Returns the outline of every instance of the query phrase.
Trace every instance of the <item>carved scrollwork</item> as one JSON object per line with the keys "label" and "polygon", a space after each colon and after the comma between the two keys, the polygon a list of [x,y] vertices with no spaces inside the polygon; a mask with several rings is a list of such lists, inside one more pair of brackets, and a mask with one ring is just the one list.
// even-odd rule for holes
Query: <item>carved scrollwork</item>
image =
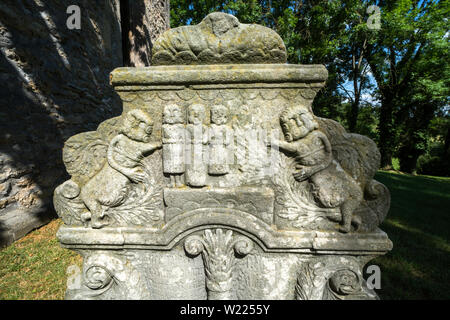
{"label": "carved scrollwork", "polygon": [[83,214],[88,212],[83,202],[79,196],[81,190],[79,186],[73,180],[68,180],[56,188],[53,196],[55,210],[60,218],[61,218],[66,225],[70,225],[77,226],[86,225],[86,221],[88,217],[88,215]]}
{"label": "carved scrollwork", "polygon": [[133,263],[133,258],[128,254],[104,252],[95,252],[85,257],[82,276],[82,285],[67,292],[66,298],[79,300],[116,299],[149,299],[149,292],[147,286],[140,273]]}
{"label": "carved scrollwork", "polygon": [[104,291],[108,290],[110,285],[112,285],[113,281],[113,276],[111,271],[101,266],[93,265],[88,268],[85,272],[84,277],[86,286],[91,289],[96,290],[100,290],[104,289]]}
{"label": "carved scrollwork", "polygon": [[308,262],[303,265],[299,271],[295,290],[296,300],[354,300],[377,299],[377,295],[366,288],[364,280],[358,270],[359,266],[348,261],[344,264],[333,260],[326,262]]}
{"label": "carved scrollwork", "polygon": [[206,285],[208,292],[208,298],[212,300],[219,299],[230,299],[234,298],[232,291],[232,274],[235,256],[235,253],[241,256],[249,254],[253,248],[253,242],[248,238],[241,236],[233,237],[233,232],[229,230],[225,232],[221,229],[216,229],[216,231],[209,230],[205,230],[204,235],[200,236],[194,235],[187,238],[184,244],[184,248],[189,255],[195,256],[201,253],[204,261],[206,277]]}
{"label": "carved scrollwork", "polygon": [[337,271],[328,279],[326,289],[324,292],[323,300],[342,300],[349,296],[359,296],[362,292],[362,283],[361,279],[358,274],[351,270],[347,269],[343,269]]}

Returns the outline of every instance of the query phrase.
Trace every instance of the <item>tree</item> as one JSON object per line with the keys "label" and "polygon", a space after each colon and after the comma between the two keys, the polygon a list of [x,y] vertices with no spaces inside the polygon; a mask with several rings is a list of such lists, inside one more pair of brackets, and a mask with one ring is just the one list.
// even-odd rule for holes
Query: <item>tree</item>
{"label": "tree", "polygon": [[[438,106],[437,101],[442,101],[442,86],[433,74],[435,72],[442,76],[442,71],[437,70],[442,63],[441,58],[432,57],[434,49],[443,45],[437,41],[445,36],[446,28],[443,23],[443,18],[448,16],[448,6],[445,2],[403,0],[399,1],[381,1],[377,4],[381,6],[382,14],[381,29],[377,33],[375,37],[369,41],[367,59],[374,77],[377,83],[381,103],[379,125],[379,146],[382,156],[381,161],[382,167],[389,167],[394,153],[400,141],[414,137],[414,131],[406,130],[409,134],[401,131],[405,126],[415,122],[414,128],[420,127],[424,129],[432,117],[433,112]],[[448,68],[447,63],[443,63],[444,69]],[[436,95],[436,89],[440,92]]]}
{"label": "tree", "polygon": [[[449,16],[448,2],[442,1],[408,0],[395,1],[391,0],[376,1],[370,0],[338,0],[334,1],[316,0],[289,1],[285,0],[257,1],[228,0],[219,2],[213,1],[199,2],[195,1],[173,0],[171,18],[174,26],[189,23],[199,23],[208,12],[222,11],[234,14],[244,23],[259,23],[274,29],[283,39],[286,45],[289,63],[324,64],[330,73],[326,86],[314,100],[313,109],[316,115],[327,117],[341,121],[351,132],[370,133],[377,140],[382,156],[382,167],[389,167],[393,156],[399,156],[403,171],[412,171],[418,156],[424,152],[424,145],[429,136],[427,132],[428,124],[448,102],[448,53],[448,30],[445,19]],[[381,11],[380,29],[369,28],[367,8],[375,4]],[[363,100],[366,93],[380,100],[380,106]],[[377,133],[373,131],[373,126],[378,123]]]}
{"label": "tree", "polygon": [[151,64],[151,56],[152,44],[158,37],[161,34],[170,27],[170,0],[136,0],[132,1],[126,0],[120,0],[121,11],[122,39],[123,47],[124,65],[136,67],[141,66],[147,66]]}

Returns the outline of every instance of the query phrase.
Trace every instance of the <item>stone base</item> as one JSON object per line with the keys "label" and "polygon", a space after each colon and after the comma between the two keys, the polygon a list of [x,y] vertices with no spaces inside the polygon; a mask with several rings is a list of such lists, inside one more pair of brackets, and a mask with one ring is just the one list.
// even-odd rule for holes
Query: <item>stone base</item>
{"label": "stone base", "polygon": [[79,252],[84,258],[83,270],[74,281],[69,282],[66,299],[190,299],[194,300],[215,299],[377,299],[376,294],[366,286],[362,273],[363,266],[372,259],[389,251],[393,246],[386,234],[380,230],[364,234],[343,234],[335,232],[309,232],[276,230],[248,214],[245,229],[239,218],[239,213],[211,212],[200,211],[181,214],[173,219],[160,230],[141,228],[105,228],[98,230],[79,227],[61,227],[57,234],[62,246]]}

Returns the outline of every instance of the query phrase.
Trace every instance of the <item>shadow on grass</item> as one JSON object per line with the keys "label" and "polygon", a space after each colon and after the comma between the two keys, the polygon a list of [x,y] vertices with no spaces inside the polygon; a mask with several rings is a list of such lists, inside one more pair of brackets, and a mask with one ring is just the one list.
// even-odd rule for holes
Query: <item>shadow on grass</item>
{"label": "shadow on grass", "polygon": [[450,247],[449,240],[450,218],[450,179],[446,178],[408,175],[384,172],[379,172],[375,178],[386,185],[391,193],[391,209],[385,222],[381,225],[381,229],[387,233],[394,244],[393,250],[385,256],[376,259],[368,264],[379,264],[382,274],[382,287],[378,293],[382,299],[450,299]]}

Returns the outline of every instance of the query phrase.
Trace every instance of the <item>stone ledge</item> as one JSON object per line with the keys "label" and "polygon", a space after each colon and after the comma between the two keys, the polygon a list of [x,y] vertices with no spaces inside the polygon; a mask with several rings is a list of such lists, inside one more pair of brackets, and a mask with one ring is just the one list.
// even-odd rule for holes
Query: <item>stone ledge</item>
{"label": "stone ledge", "polygon": [[110,81],[112,86],[149,85],[165,85],[204,84],[245,83],[285,83],[308,82],[325,82],[328,77],[328,72],[323,65],[300,65],[278,64],[250,64],[246,65],[199,65],[177,66],[158,66],[135,68],[118,68],[112,71],[110,77]]}
{"label": "stone ledge", "polygon": [[[204,210],[197,210],[177,217],[161,229],[141,228],[132,228],[128,227],[95,229],[80,227],[74,227],[62,226],[58,231],[57,236],[63,247],[74,249],[87,249],[91,250],[110,249],[135,249],[158,250],[170,250],[190,234],[207,229],[215,228],[230,229],[247,236],[255,242],[266,252],[290,253],[339,254],[355,254],[362,255],[383,254],[392,249],[392,243],[385,232],[379,230],[369,233],[362,233],[344,234],[337,232],[300,231],[276,231],[273,226],[268,226],[249,214],[233,211],[227,214],[225,208],[222,212],[208,213]],[[249,228],[243,228],[242,223],[244,219],[248,219]]]}

